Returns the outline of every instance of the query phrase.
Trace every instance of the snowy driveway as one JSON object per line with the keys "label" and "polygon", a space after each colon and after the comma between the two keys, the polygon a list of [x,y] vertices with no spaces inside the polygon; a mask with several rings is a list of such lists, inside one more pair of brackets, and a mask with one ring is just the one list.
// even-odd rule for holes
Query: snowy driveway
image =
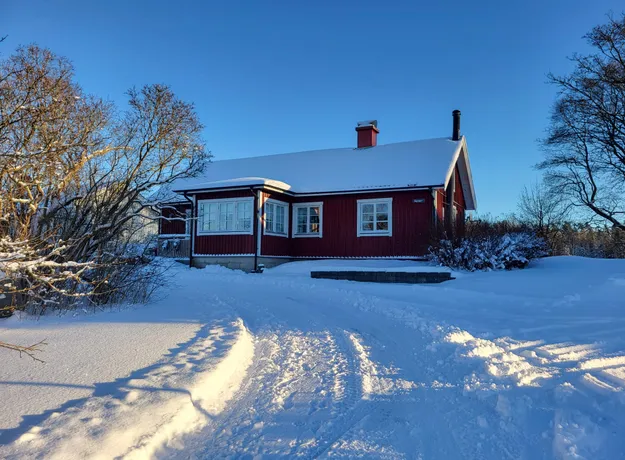
{"label": "snowy driveway", "polygon": [[[146,458],[287,457],[450,458],[622,458],[625,451],[624,389],[625,383],[625,262],[553,257],[525,271],[465,275],[452,282],[434,286],[382,285],[309,279],[306,274],[314,263],[290,264],[255,276],[214,268],[196,271],[177,266],[172,281],[179,287],[168,297],[140,310],[94,315],[92,319],[30,326],[14,321],[0,333],[14,340],[47,327],[49,342],[75,332],[88,348],[88,334],[79,334],[101,315],[127,328],[124,318],[141,332],[139,317],[146,316],[164,342],[184,328],[183,339],[163,357],[137,367],[129,375],[122,369],[114,381],[96,383],[91,396],[65,397],[65,403],[30,407],[10,402],[8,407],[26,417],[16,424],[14,413],[0,423],[0,456],[11,458],[36,457],[49,458]],[[29,373],[20,379],[63,383],[64,372],[41,370],[23,359],[0,371],[0,391],[12,391],[11,397],[28,398],[37,386],[11,384],[16,373]],[[60,355],[46,364],[73,370],[72,356]],[[155,339],[144,332],[139,347],[150,347]],[[114,357],[102,355],[102,363],[115,363]]]}

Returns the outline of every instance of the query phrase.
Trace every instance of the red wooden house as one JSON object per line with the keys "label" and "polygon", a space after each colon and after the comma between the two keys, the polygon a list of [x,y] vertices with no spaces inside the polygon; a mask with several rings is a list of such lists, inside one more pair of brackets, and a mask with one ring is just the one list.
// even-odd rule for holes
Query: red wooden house
{"label": "red wooden house", "polygon": [[359,123],[357,127],[357,147],[273,155],[213,162],[209,164],[201,177],[174,182],[171,188],[178,196],[164,208],[160,228],[161,248],[175,248],[179,257],[189,257],[192,265],[218,264],[250,270],[261,264],[269,267],[292,260],[319,258],[375,258],[418,259],[425,255],[434,235],[444,231],[448,234],[462,235],[466,211],[477,207],[465,137],[460,135],[460,111],[453,111],[453,136],[383,145],[377,145],[377,121]]}

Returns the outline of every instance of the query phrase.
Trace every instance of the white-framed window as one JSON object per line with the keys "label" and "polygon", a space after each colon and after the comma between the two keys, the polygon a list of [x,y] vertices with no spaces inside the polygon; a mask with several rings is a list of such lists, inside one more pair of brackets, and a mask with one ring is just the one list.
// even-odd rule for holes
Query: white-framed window
{"label": "white-framed window", "polygon": [[293,237],[322,237],[322,231],[323,219],[322,214],[323,206],[322,202],[317,202],[313,203],[298,203],[293,205]]}
{"label": "white-framed window", "polygon": [[214,235],[239,234],[253,234],[253,204],[254,200],[251,196],[250,198],[234,198],[214,200],[202,200],[198,201],[198,219],[197,234],[210,234]]}
{"label": "white-framed window", "polygon": [[385,198],[381,199],[357,200],[358,221],[357,236],[392,236],[392,198]]}
{"label": "white-framed window", "polygon": [[268,199],[264,204],[265,228],[265,234],[288,237],[288,211],[289,207],[288,203],[272,199]]}

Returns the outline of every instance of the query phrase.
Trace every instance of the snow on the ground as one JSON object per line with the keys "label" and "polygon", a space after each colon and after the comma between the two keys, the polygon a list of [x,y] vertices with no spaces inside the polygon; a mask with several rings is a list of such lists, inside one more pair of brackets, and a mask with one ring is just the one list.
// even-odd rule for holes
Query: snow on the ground
{"label": "snow on the ground", "polygon": [[44,366],[0,350],[0,458],[186,458],[249,457],[485,458],[624,458],[625,446],[625,261],[558,257],[533,262],[527,270],[467,274],[439,285],[393,285],[309,279],[309,271],[317,268],[414,269],[419,263],[394,261],[320,261],[291,263],[256,275],[215,267],[200,270],[177,266],[163,292],[167,295],[147,306],[75,317],[0,320],[0,338],[25,344],[47,338]]}

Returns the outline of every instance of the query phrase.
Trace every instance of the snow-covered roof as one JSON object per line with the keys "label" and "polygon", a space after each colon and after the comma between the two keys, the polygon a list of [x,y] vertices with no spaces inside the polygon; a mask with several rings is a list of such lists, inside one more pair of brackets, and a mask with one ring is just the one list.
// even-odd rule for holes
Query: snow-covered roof
{"label": "snow-covered roof", "polygon": [[[207,181],[202,177],[193,179],[194,189],[212,189],[232,187],[243,186],[254,186],[263,185],[287,191],[291,189],[290,185],[281,181],[259,177],[245,177],[221,180]],[[209,169],[213,164],[208,164]]]}
{"label": "snow-covered roof", "polygon": [[238,186],[268,185],[283,190],[301,194],[314,194],[349,191],[420,187],[443,187],[447,184],[454,167],[458,162],[468,209],[474,209],[475,199],[470,171],[465,137],[455,142],[449,138],[438,138],[381,145],[363,149],[346,148],[319,150],[217,161],[210,163],[199,177],[177,180],[171,185],[171,190],[179,192],[216,189]]}
{"label": "snow-covered roof", "polygon": [[150,202],[167,203],[181,203],[183,202],[188,203],[188,200],[184,198],[181,194],[174,192],[171,184],[165,184],[160,186],[157,190],[146,198],[146,201]]}

